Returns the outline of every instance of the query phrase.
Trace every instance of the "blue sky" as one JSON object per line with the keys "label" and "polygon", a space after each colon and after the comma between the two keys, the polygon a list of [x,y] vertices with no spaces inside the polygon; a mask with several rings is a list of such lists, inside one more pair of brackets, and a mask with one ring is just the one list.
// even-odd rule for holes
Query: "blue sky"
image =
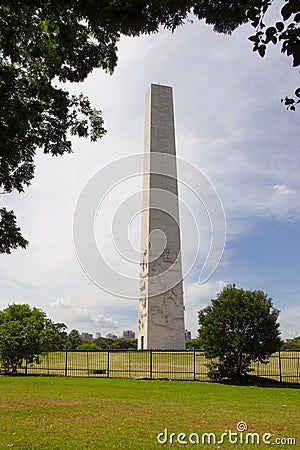
{"label": "blue sky", "polygon": [[[300,335],[299,277],[300,185],[299,113],[287,112],[279,100],[297,87],[297,70],[291,70],[291,62],[275,47],[269,49],[264,60],[252,52],[251,44],[246,38],[253,32],[246,25],[227,37],[213,33],[210,27],[196,21],[179,29],[173,34],[162,30],[158,35],[121,39],[119,46],[119,62],[114,75],[110,76],[96,69],[84,83],[67,86],[74,93],[82,92],[90,97],[94,106],[102,110],[108,134],[96,144],[74,138],[74,154],[56,158],[40,154],[36,158],[36,177],[26,193],[3,196],[4,205],[15,210],[24,235],[30,242],[29,250],[17,250],[11,255],[0,255],[1,294],[0,309],[13,302],[27,302],[44,310],[49,317],[81,331],[121,334],[123,329],[137,329],[137,301],[107,294],[88,278],[78,262],[73,244],[72,225],[75,206],[80,193],[92,175],[120,158],[143,152],[143,138],[145,95],[150,83],[172,85],[174,93],[177,147],[178,156],[199,168],[208,178],[219,194],[225,211],[227,223],[227,238],[223,257],[215,273],[205,284],[199,285],[197,279],[210,237],[210,231],[198,204],[190,204],[199,226],[202,253],[193,271],[185,281],[186,326],[195,336],[197,331],[197,311],[208,304],[227,283],[235,283],[239,287],[264,290],[273,298],[274,304],[281,312],[279,316],[283,337]],[[98,214],[98,243],[109,255],[110,223],[116,207],[124,202],[129,195],[141,190],[141,177],[137,177],[129,184],[120,185],[110,205]],[[181,217],[184,265],[190,265],[190,254],[195,244],[194,238],[184,226],[186,217]],[[140,247],[140,221],[135,220],[130,230],[130,238],[134,246]],[[132,277],[138,276],[138,266],[131,265],[129,272]],[[184,188],[180,187],[182,201],[189,204]],[[132,289],[138,291],[138,282],[133,281]],[[113,265],[120,263],[112,256]]]}

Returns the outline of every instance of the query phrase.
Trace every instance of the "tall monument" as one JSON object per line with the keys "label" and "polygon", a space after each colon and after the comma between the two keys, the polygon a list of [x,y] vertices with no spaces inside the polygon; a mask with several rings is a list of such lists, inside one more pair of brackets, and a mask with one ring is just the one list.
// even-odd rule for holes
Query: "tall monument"
{"label": "tall monument", "polygon": [[143,192],[142,231],[142,259],[140,267],[140,295],[138,317],[138,349],[185,349],[185,336],[183,294],[178,195],[176,155],[172,87],[151,84],[146,98],[145,133]]}

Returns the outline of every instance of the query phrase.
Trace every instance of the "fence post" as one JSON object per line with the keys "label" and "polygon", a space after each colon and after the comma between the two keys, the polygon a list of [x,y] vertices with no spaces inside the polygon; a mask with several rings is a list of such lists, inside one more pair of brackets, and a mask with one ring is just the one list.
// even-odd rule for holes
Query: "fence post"
{"label": "fence post", "polygon": [[152,349],[150,349],[150,356],[149,354],[150,358],[150,379],[152,379]]}
{"label": "fence post", "polygon": [[25,375],[27,375],[28,371],[28,348],[26,352],[25,365]]}
{"label": "fence post", "polygon": [[47,374],[50,375],[50,372],[49,367],[50,369],[49,362],[49,351],[47,354]]}
{"label": "fence post", "polygon": [[195,346],[193,349],[193,368],[194,378],[194,382],[196,379],[196,359]]}
{"label": "fence post", "polygon": [[65,371],[64,375],[67,376],[68,366],[68,350],[66,347],[65,356]]}
{"label": "fence post", "polygon": [[279,361],[279,365],[280,379],[280,383],[282,383],[282,374],[281,359],[281,353],[280,348],[278,354]]}
{"label": "fence post", "polygon": [[131,377],[131,363],[130,356],[130,352],[128,349],[128,373],[130,379]]}
{"label": "fence post", "polygon": [[108,348],[107,353],[107,378],[111,377],[110,376],[110,351]]}
{"label": "fence post", "polygon": [[88,378],[90,376],[89,365],[89,352],[87,349],[86,353],[87,351],[87,370]]}

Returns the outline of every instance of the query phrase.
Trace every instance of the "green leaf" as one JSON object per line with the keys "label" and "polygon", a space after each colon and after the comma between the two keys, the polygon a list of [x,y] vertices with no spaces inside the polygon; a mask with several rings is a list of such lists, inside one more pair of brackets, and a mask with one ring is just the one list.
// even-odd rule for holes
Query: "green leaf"
{"label": "green leaf", "polygon": [[275,27],[271,26],[272,27],[267,28],[266,32],[265,32],[267,36],[272,36],[277,33],[277,31]]}
{"label": "green leaf", "polygon": [[259,42],[259,37],[257,35],[253,35],[249,37],[248,40],[252,41],[253,42]]}
{"label": "green leaf", "polygon": [[265,55],[266,49],[266,45],[263,44],[258,47],[258,52],[261,57],[264,57]]}
{"label": "green leaf", "polygon": [[277,42],[277,37],[275,36],[277,33],[277,32],[276,28],[272,26],[267,29],[265,33],[266,37],[266,39],[262,42],[269,43],[271,40],[275,45]]}
{"label": "green leaf", "polygon": [[285,22],[286,21],[287,21],[291,15],[292,14],[292,10],[290,4],[288,3],[286,3],[281,10],[281,14]]}
{"label": "green leaf", "polygon": [[291,53],[293,54],[293,67],[296,67],[300,65],[300,40],[293,48]]}
{"label": "green leaf", "polygon": [[279,32],[283,31],[284,27],[284,24],[281,22],[276,22],[276,27]]}
{"label": "green leaf", "polygon": [[271,39],[272,42],[275,46],[277,43],[277,37],[276,36],[272,36]]}
{"label": "green leaf", "polygon": [[285,105],[289,106],[287,105],[293,105],[295,102],[295,100],[291,98],[286,97],[284,100],[285,104]]}

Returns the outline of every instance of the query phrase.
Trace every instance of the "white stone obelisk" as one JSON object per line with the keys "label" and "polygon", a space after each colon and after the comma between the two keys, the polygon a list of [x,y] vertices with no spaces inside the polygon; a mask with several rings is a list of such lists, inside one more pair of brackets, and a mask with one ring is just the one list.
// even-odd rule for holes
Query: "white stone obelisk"
{"label": "white stone obelisk", "polygon": [[140,272],[140,295],[138,317],[138,349],[185,349],[185,335],[180,231],[175,138],[172,87],[151,84],[146,98],[145,133],[143,192],[142,231],[142,258]]}

